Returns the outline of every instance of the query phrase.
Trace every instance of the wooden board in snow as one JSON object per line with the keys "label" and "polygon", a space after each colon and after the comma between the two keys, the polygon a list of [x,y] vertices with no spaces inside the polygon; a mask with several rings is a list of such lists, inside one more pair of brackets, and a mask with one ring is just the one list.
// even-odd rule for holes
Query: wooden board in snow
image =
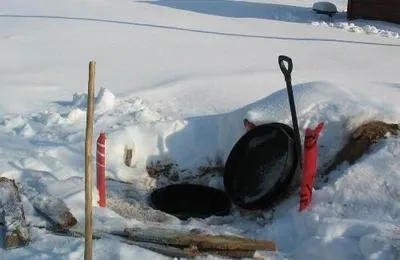
{"label": "wooden board in snow", "polygon": [[0,176],[0,212],[3,212],[4,219],[4,223],[6,230],[4,240],[4,248],[7,249],[17,248],[25,245],[29,243],[29,231],[26,222],[22,204],[19,192],[17,187],[14,181]]}
{"label": "wooden board in snow", "polygon": [[188,232],[163,228],[153,227],[146,228],[128,228],[124,230],[125,235],[131,240],[139,242],[144,242],[181,247],[187,247],[196,246],[197,250],[213,251],[229,250],[248,251],[254,250],[271,251],[276,251],[276,245],[274,241],[264,240],[256,240],[242,237],[223,235],[213,235],[196,232]]}

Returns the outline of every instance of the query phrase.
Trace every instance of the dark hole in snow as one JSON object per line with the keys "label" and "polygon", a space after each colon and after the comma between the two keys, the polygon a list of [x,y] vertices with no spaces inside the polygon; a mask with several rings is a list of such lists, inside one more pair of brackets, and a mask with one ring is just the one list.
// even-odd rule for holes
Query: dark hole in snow
{"label": "dark hole in snow", "polygon": [[194,184],[173,184],[153,191],[150,197],[150,205],[154,208],[165,212],[184,220],[192,217],[205,218],[214,215],[222,216],[229,213],[231,206],[231,202],[227,195],[222,191],[210,187]]}

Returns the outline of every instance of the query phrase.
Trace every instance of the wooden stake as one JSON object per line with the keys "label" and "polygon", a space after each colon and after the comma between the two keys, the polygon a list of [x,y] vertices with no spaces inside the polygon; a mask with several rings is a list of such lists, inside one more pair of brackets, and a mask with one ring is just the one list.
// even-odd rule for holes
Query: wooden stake
{"label": "wooden stake", "polygon": [[92,236],[93,232],[92,227],[92,185],[92,152],[93,130],[94,104],[95,82],[95,61],[90,61],[89,66],[88,96],[87,99],[87,118],[86,129],[85,152],[85,245],[84,260],[92,260],[93,250],[93,243]]}

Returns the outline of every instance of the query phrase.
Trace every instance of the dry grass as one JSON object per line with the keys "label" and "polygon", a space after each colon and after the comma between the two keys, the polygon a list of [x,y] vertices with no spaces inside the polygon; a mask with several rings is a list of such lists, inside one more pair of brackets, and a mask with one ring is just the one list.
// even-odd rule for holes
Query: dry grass
{"label": "dry grass", "polygon": [[367,123],[363,124],[353,131],[348,140],[346,144],[338,153],[335,157],[332,163],[324,170],[323,177],[325,177],[338,166],[344,162],[348,162],[349,164],[353,164],[366,153],[368,152],[372,144],[377,143],[381,139],[386,137],[388,133],[395,135],[399,133],[400,129],[400,125],[396,124],[388,124],[384,122],[378,121],[372,121]]}
{"label": "dry grass", "polygon": [[192,178],[199,178],[203,177],[207,175],[216,174],[223,176],[224,172],[224,165],[222,159],[218,158],[216,160],[210,161],[194,170],[184,169],[180,168],[178,164],[168,161],[163,162],[161,161],[152,162],[145,167],[150,177],[157,179],[164,177],[174,182],[181,180],[183,175],[188,175]]}

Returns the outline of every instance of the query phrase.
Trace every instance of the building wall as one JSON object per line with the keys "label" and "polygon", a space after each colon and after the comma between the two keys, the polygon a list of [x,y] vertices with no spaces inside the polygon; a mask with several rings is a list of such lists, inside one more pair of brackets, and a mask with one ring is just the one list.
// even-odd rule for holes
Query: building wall
{"label": "building wall", "polygon": [[396,23],[400,23],[400,0],[348,0],[348,4],[347,15],[350,20],[359,18],[379,20],[387,21]]}

